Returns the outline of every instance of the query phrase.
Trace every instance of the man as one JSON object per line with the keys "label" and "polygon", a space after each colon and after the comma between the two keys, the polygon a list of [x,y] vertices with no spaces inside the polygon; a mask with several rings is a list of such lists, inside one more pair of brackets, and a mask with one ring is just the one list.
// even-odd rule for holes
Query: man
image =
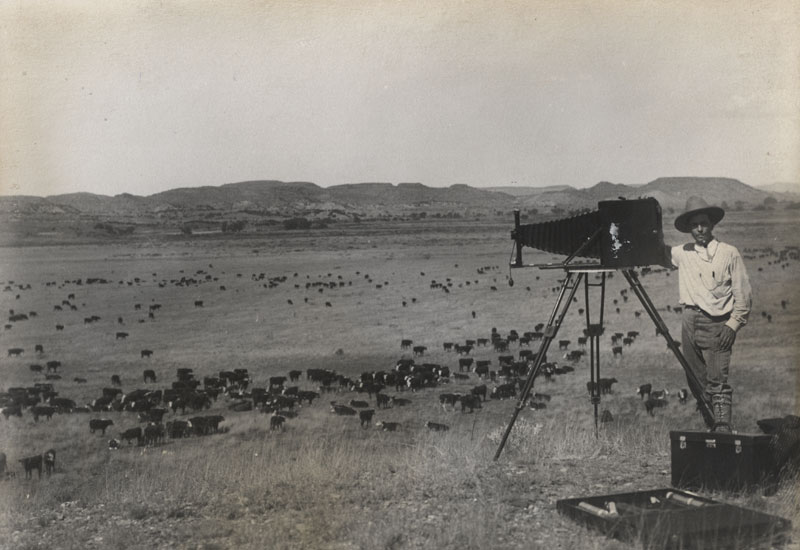
{"label": "man", "polygon": [[684,233],[691,233],[695,242],[669,248],[671,263],[679,269],[679,301],[683,305],[682,332],[682,351],[693,372],[700,382],[705,384],[704,391],[713,411],[715,422],[712,431],[731,432],[732,387],[727,383],[732,349],[738,330],[746,324],[751,308],[751,288],[741,255],[735,247],[718,241],[711,232],[724,216],[724,211],[721,207],[710,206],[701,198],[693,196],[689,198],[684,212],[675,219],[675,228]]}

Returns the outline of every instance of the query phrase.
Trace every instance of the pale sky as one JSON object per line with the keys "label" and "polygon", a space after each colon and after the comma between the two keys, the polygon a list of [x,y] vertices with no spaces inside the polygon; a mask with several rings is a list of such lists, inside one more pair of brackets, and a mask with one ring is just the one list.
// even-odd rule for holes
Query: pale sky
{"label": "pale sky", "polygon": [[78,191],[147,195],[167,189],[259,179],[313,182],[323,186],[363,182],[420,182],[428,186],[569,185],[584,187],[603,181],[641,184],[661,176],[726,176],[757,186],[780,181],[800,182],[800,3],[795,0],[692,0],[650,1],[345,0],[185,1],[0,1],[0,194],[48,195]]}

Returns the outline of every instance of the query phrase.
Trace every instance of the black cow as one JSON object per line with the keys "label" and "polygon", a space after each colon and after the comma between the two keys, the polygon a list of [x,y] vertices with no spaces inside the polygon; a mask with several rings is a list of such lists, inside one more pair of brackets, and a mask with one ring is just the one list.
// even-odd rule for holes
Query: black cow
{"label": "black cow", "polygon": [[32,473],[35,468],[38,472],[38,477],[41,478],[42,470],[42,455],[36,455],[29,457],[23,458],[19,460],[22,464],[25,471],[25,478],[28,479],[32,478]]}
{"label": "black cow", "polygon": [[406,349],[410,348],[413,343],[413,341],[409,339],[402,339],[401,342],[401,349]]}
{"label": "black cow", "polygon": [[49,406],[43,406],[35,406],[31,408],[31,412],[33,415],[35,422],[38,422],[39,417],[43,416],[50,420],[52,416],[56,411],[55,407]]}
{"label": "black cow", "polygon": [[298,370],[290,370],[288,374],[290,381],[295,382],[299,380],[301,375],[302,375],[302,371]]}
{"label": "black cow", "polygon": [[270,417],[270,430],[279,430],[283,431],[285,426],[286,417],[275,413]]}
{"label": "black cow", "polygon": [[119,439],[126,441],[129,445],[134,438],[139,446],[142,444],[143,433],[141,427],[134,427],[126,430],[122,432]]}
{"label": "black cow", "polygon": [[112,375],[111,378],[111,384],[113,385],[120,386],[122,385],[120,376],[118,375]]}
{"label": "black cow", "polygon": [[357,414],[356,410],[347,406],[341,405],[336,404],[335,402],[331,402],[331,412],[332,412],[338,415],[349,416],[354,416]]}
{"label": "black cow", "polygon": [[54,449],[49,449],[44,453],[43,458],[44,465],[46,473],[49,477],[52,474],[55,468],[56,452]]}
{"label": "black cow", "polygon": [[561,350],[567,350],[570,344],[570,340],[559,340],[559,349]]}
{"label": "black cow", "polygon": [[61,362],[57,360],[51,360],[53,361],[49,361],[46,363],[47,371],[50,372],[57,372],[57,369],[61,367]]}
{"label": "black cow", "polygon": [[420,356],[424,355],[425,351],[427,350],[427,346],[414,346],[413,349],[413,354],[416,356]]}
{"label": "black cow", "polygon": [[480,396],[476,395],[470,394],[472,395],[466,395],[461,397],[461,409],[462,413],[469,409],[469,412],[472,413],[474,409],[479,408],[478,409],[482,408]]}
{"label": "black cow", "polygon": [[459,358],[458,363],[459,361],[459,372],[462,372],[462,370],[466,370],[468,371],[472,365],[474,360],[471,356],[466,358]]}
{"label": "black cow", "polygon": [[105,434],[105,430],[110,426],[113,425],[113,420],[109,419],[90,419],[89,424],[90,432],[94,434],[96,430],[100,430],[103,435]]}
{"label": "black cow", "polygon": [[44,349],[42,344],[35,344],[35,352],[38,353],[44,353]]}
{"label": "black cow", "polygon": [[400,426],[401,425],[397,422],[387,422],[383,421],[385,422],[379,422],[375,425],[380,426],[383,431],[388,431],[393,432],[397,430]]}
{"label": "black cow", "polygon": [[359,411],[359,415],[360,423],[362,428],[369,427],[370,424],[374,415],[375,411],[374,409],[367,409]]}
{"label": "black cow", "polygon": [[153,352],[152,350],[146,349],[142,349],[140,353],[141,358],[148,358],[152,356]]}
{"label": "black cow", "polygon": [[427,422],[426,423],[426,427],[431,431],[441,432],[442,431],[447,431],[449,430],[449,426],[439,423],[429,421]]}
{"label": "black cow", "polygon": [[662,399],[650,397],[645,403],[646,410],[649,415],[654,416],[654,409],[666,406],[668,402],[666,399]]}
{"label": "black cow", "polygon": [[641,396],[639,397],[643,400],[646,394],[649,397],[651,393],[652,389],[652,384],[648,383],[646,384],[640,385],[638,389],[637,387],[636,393]]}
{"label": "black cow", "polygon": [[349,405],[354,408],[363,408],[365,409],[369,407],[369,403],[367,401],[359,400],[350,400]]}
{"label": "black cow", "polygon": [[116,332],[115,337],[115,339],[125,339],[128,335],[128,333],[126,332]]}
{"label": "black cow", "polygon": [[183,438],[191,435],[191,424],[189,421],[181,420],[175,420],[166,423],[166,432],[169,438]]}
{"label": "black cow", "polygon": [[307,391],[299,391],[297,395],[299,402],[307,401],[310,406],[313,402],[313,400],[319,397],[319,393],[312,391]]}
{"label": "black cow", "polygon": [[8,355],[9,357],[13,356],[17,356],[17,357],[21,356],[24,352],[24,348],[9,348],[8,351]]}
{"label": "black cow", "polygon": [[152,422],[143,429],[143,441],[146,446],[154,446],[162,443],[166,433],[164,425],[160,423]]}
{"label": "black cow", "polygon": [[154,370],[152,369],[148,369],[143,371],[143,379],[146,384],[149,381],[153,383],[157,382],[156,381],[156,375]]}
{"label": "black cow", "polygon": [[487,386],[484,384],[473,387],[470,391],[470,395],[472,395],[480,398],[484,401],[486,401],[487,395]]}

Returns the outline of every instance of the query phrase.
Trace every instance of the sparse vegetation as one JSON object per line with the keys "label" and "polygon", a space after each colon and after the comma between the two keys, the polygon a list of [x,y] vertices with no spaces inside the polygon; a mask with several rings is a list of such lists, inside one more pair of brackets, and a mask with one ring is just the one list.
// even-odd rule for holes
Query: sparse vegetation
{"label": "sparse vegetation", "polygon": [[[232,399],[222,396],[204,414],[224,414],[223,433],[168,440],[151,448],[122,443],[120,450],[108,450],[108,439],[139,424],[133,412],[108,412],[114,423],[105,436],[89,433],[87,420],[99,414],[61,414],[35,423],[29,414],[0,420],[0,445],[17,477],[0,482],[0,541],[12,548],[449,548],[580,548],[613,549],[630,547],[602,538],[556,514],[557,499],[669,486],[669,430],[703,428],[692,406],[673,401],[650,418],[634,391],[643,381],[672,389],[686,386],[681,370],[648,322],[632,315],[640,306],[635,299],[606,311],[606,330],[640,330],[643,336],[619,358],[612,357],[606,336],[601,343],[603,373],[620,381],[600,405],[615,415],[595,436],[593,411],[586,392],[587,360],[577,363],[574,373],[536,382],[536,389],[553,395],[545,410],[524,409],[499,462],[491,460],[515,402],[491,400],[473,414],[443,409],[436,398],[441,391],[466,392],[480,381],[475,377],[435,389],[386,393],[410,399],[410,405],[378,410],[370,426],[330,413],[329,400],[374,399],[351,391],[328,395],[301,407],[282,432],[269,430],[269,414],[228,410]],[[323,232],[286,232],[280,225],[270,233],[196,234],[190,239],[160,234],[125,244],[0,248],[4,282],[31,283],[32,289],[0,293],[3,308],[40,314],[1,334],[9,347],[44,343],[45,360],[62,360],[59,394],[85,404],[100,395],[112,374],[120,374],[125,392],[142,386],[142,368],[155,369],[161,389],[175,380],[177,368],[192,368],[198,379],[236,368],[248,368],[255,387],[292,369],[325,368],[356,378],[362,372],[391,369],[405,353],[399,346],[401,337],[429,347],[421,361],[457,366],[456,354],[442,350],[442,343],[489,335],[490,329],[524,331],[547,319],[561,271],[534,270],[514,272],[515,286],[504,284],[505,266],[511,213],[503,221],[443,218],[344,224]],[[753,318],[737,339],[731,378],[737,389],[734,422],[742,431],[756,432],[755,419],[797,411],[797,354],[793,340],[800,322],[800,291],[795,284],[796,260],[786,269],[751,250],[746,261],[756,292]],[[729,213],[717,234],[741,249],[798,245],[793,213],[777,210],[767,213]],[[799,486],[786,483],[773,498],[757,494],[709,496],[793,519],[800,513]],[[674,334],[679,334],[680,317],[664,309],[677,301],[677,280],[665,272],[641,278]],[[16,459],[50,448],[59,451],[54,475],[25,481]],[[44,380],[28,368],[32,358],[2,357],[3,389]],[[575,340],[585,322],[574,304],[560,333]],[[553,262],[553,255],[526,249],[526,262]],[[77,311],[52,311],[71,292]],[[449,424],[450,431],[433,433],[424,428],[426,420]],[[610,280],[608,302],[625,286],[621,276]],[[497,353],[480,347],[471,355],[497,362]],[[401,430],[384,433],[374,423],[398,421]],[[128,338],[113,338],[122,316]],[[683,239],[664,221],[668,242]],[[336,287],[307,287],[306,282],[337,282]],[[286,276],[286,281],[270,289],[269,277]],[[429,284],[451,280],[447,293]],[[168,411],[166,420],[195,416]],[[163,304],[149,319],[149,303]],[[142,348],[156,351],[150,359],[140,357]],[[204,282],[178,286],[181,277]],[[301,377],[300,388],[319,389]],[[93,314],[101,320],[83,324]]]}

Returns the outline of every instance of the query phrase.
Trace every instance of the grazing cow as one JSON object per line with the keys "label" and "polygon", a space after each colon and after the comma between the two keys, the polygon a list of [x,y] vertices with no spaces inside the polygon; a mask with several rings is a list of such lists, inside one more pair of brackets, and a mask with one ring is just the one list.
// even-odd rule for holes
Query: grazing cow
{"label": "grazing cow", "polygon": [[516,385],[512,382],[500,385],[493,388],[490,396],[492,400],[493,399],[503,399],[512,398],[516,396]]}
{"label": "grazing cow", "polygon": [[166,432],[164,425],[160,423],[151,422],[143,429],[143,441],[145,446],[155,446],[163,442]]}
{"label": "grazing cow", "polygon": [[331,402],[331,412],[332,412],[338,415],[349,416],[354,416],[357,414],[356,410],[347,406],[343,405],[339,405],[335,402]]}
{"label": "grazing cow", "polygon": [[360,426],[363,428],[369,427],[370,424],[374,415],[375,411],[374,409],[367,409],[359,411]]}
{"label": "grazing cow", "polygon": [[650,416],[654,416],[654,409],[666,406],[668,402],[666,399],[662,399],[651,397],[645,402],[645,407],[647,412]]}
{"label": "grazing cow", "polygon": [[445,342],[444,341],[443,346],[444,351],[449,352],[451,352],[453,349],[453,343],[451,342]]}
{"label": "grazing cow", "polygon": [[414,346],[413,349],[413,355],[418,356],[420,356],[424,355],[425,351],[427,350],[427,346]]}
{"label": "grazing cow", "polygon": [[472,394],[470,395],[466,395],[461,397],[461,408],[462,414],[468,408],[470,413],[472,413],[474,409],[478,408],[478,409],[482,408],[480,396]]}
{"label": "grazing cow", "polygon": [[463,372],[461,371],[466,370],[468,371],[473,363],[474,359],[472,357],[469,357],[465,358],[459,358],[458,363],[459,361],[459,372]]}
{"label": "grazing cow", "polygon": [[192,427],[191,422],[183,420],[175,420],[166,423],[166,433],[169,437],[174,439],[188,437],[190,436]]}
{"label": "grazing cow", "polygon": [[36,364],[32,364],[28,366],[31,372],[40,373],[44,370],[43,369],[42,365]]}
{"label": "grazing cow", "polygon": [[439,395],[439,401],[443,408],[446,409],[446,406],[449,405],[455,407],[456,402],[457,402],[461,399],[461,395],[457,394],[449,393],[444,393]]}
{"label": "grazing cow", "polygon": [[270,430],[272,431],[277,430],[284,431],[285,425],[286,417],[278,414],[274,412],[270,419]]}
{"label": "grazing cow", "polygon": [[127,332],[116,332],[115,337],[115,339],[123,339],[127,338],[128,334]]}
{"label": "grazing cow", "polygon": [[57,360],[51,360],[46,363],[47,371],[48,372],[57,372],[57,369],[61,367],[61,362]]}
{"label": "grazing cow", "polygon": [[152,356],[153,352],[152,350],[146,349],[142,349],[140,353],[141,358],[148,358]]}
{"label": "grazing cow", "polygon": [[43,458],[44,465],[46,474],[49,476],[53,473],[55,469],[56,451],[53,449],[49,449],[44,453]]}
{"label": "grazing cow", "polygon": [[539,393],[534,393],[532,397],[532,400],[538,402],[550,402],[551,400],[551,395],[547,394]]}
{"label": "grazing cow", "polygon": [[113,420],[109,419],[90,419],[89,423],[90,433],[95,433],[96,430],[100,430],[103,435],[105,434],[105,431],[109,426],[113,425]]}
{"label": "grazing cow", "polygon": [[41,478],[42,470],[42,455],[37,455],[29,457],[23,458],[19,460],[22,464],[25,471],[25,479],[31,479],[33,470],[36,469],[38,472],[38,477]]}
{"label": "grazing cow", "polygon": [[142,442],[143,433],[141,427],[134,427],[126,430],[122,432],[119,439],[126,441],[129,445],[134,438],[139,446]]}
{"label": "grazing cow", "polygon": [[8,355],[9,357],[14,356],[18,357],[22,355],[24,353],[24,349],[22,348],[9,348],[8,351]]}
{"label": "grazing cow", "polygon": [[654,399],[659,399],[664,400],[668,397],[670,393],[667,389],[652,391],[650,397]]}
{"label": "grazing cow", "polygon": [[612,349],[613,356],[618,356],[616,355],[622,356],[623,354],[623,350],[622,346],[613,346]]}
{"label": "grazing cow", "polygon": [[481,378],[484,376],[488,376],[490,368],[488,361],[478,361],[475,366],[474,371],[479,378]]}
{"label": "grazing cow", "polygon": [[379,422],[375,425],[381,427],[382,431],[387,431],[392,432],[396,431],[401,425],[397,422],[383,422]]}
{"label": "grazing cow", "polygon": [[584,347],[586,346],[587,342],[587,337],[578,337],[577,342],[579,346]]}
{"label": "grazing cow", "polygon": [[45,416],[49,421],[52,417],[56,410],[53,406],[35,406],[31,408],[31,412],[33,415],[34,421],[37,422],[40,416]]}
{"label": "grazing cow", "polygon": [[363,408],[365,409],[369,407],[369,403],[365,401],[359,400],[350,400],[349,405],[354,408]]}
{"label": "grazing cow", "polygon": [[150,369],[146,369],[143,373],[143,377],[144,383],[150,382],[155,383],[156,381],[156,375],[154,370]]}
{"label": "grazing cow", "polygon": [[680,389],[677,394],[679,401],[681,404],[685,404],[687,402],[688,396],[688,390],[686,389]]}
{"label": "grazing cow", "polygon": [[559,350],[567,350],[570,344],[570,340],[559,340]]}
{"label": "grazing cow", "polygon": [[449,426],[439,423],[428,421],[427,423],[426,421],[426,426],[430,431],[434,431],[438,432],[447,431],[449,430]]}
{"label": "grazing cow", "polygon": [[195,300],[194,303],[194,307],[203,307],[203,305],[204,305],[202,300]]}
{"label": "grazing cow", "polygon": [[403,398],[398,398],[394,396],[390,398],[392,406],[405,406],[411,404],[411,400]]}
{"label": "grazing cow", "polygon": [[622,339],[622,341],[624,346],[631,346],[634,340],[634,339],[630,337],[626,337]]}
{"label": "grazing cow", "polygon": [[64,327],[64,325],[60,324],[56,324],[55,328],[56,328],[57,331],[63,331]]}
{"label": "grazing cow", "polygon": [[71,412],[77,405],[73,400],[66,398],[54,397],[49,398],[49,404],[57,409],[58,412]]}
{"label": "grazing cow", "polygon": [[302,374],[302,371],[298,370],[292,370],[288,372],[289,379],[290,381],[295,382],[299,380]]}
{"label": "grazing cow", "polygon": [[484,401],[486,401],[487,395],[487,386],[484,384],[473,387],[470,391],[470,395],[472,395],[480,398]]}
{"label": "grazing cow", "polygon": [[302,403],[302,401],[307,401],[310,406],[313,402],[313,400],[319,397],[319,393],[312,391],[299,391],[297,396],[298,398],[298,402]]}
{"label": "grazing cow", "polygon": [[379,408],[388,408],[391,403],[391,399],[388,395],[380,393],[375,393],[376,401],[376,406]]}

